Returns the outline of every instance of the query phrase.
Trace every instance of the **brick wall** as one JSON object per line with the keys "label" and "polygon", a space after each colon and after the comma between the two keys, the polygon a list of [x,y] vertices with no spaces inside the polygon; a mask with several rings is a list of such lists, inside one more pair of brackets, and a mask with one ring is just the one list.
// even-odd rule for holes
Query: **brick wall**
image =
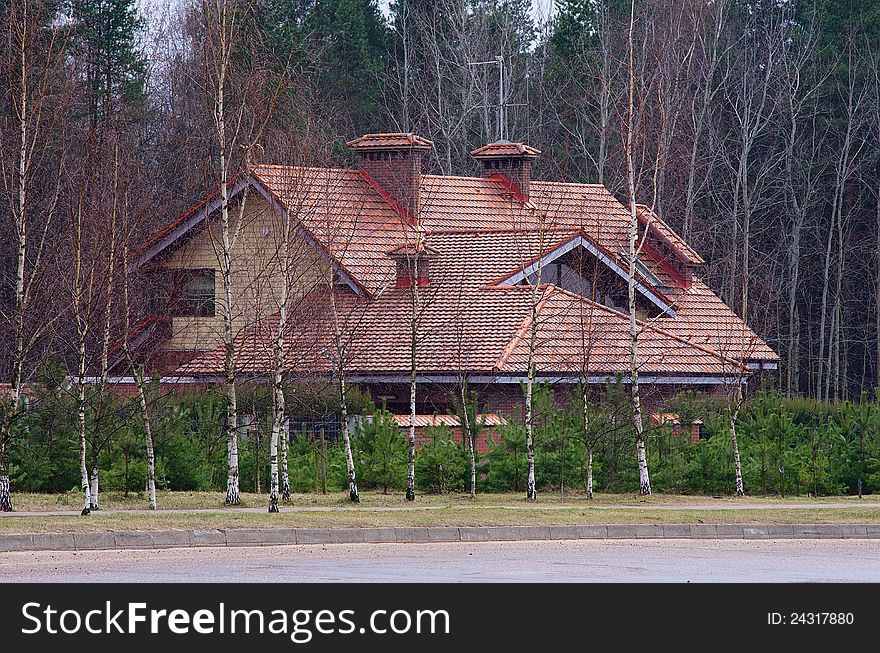
{"label": "brick wall", "polygon": [[520,194],[527,198],[530,190],[531,168],[532,164],[529,158],[522,157],[508,157],[510,158],[483,160],[482,175],[483,178],[488,178],[495,174],[501,173],[507,177],[514,186],[519,189]]}
{"label": "brick wall", "polygon": [[362,153],[360,166],[364,170],[412,216],[418,216],[418,198],[423,152],[416,149]]}

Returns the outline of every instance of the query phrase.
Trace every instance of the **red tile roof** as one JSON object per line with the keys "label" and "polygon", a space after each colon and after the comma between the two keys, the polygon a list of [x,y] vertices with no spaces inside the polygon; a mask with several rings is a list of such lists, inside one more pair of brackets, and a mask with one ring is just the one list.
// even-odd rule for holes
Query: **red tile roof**
{"label": "red tile roof", "polygon": [[652,231],[673,250],[682,262],[691,265],[701,265],[705,263],[702,257],[694,250],[650,208],[644,205],[636,205],[637,213],[638,218],[642,224],[649,224]]}
{"label": "red tile roof", "polygon": [[[421,372],[441,374],[462,370],[514,376],[525,372],[525,341],[531,302],[530,287],[504,287],[497,284],[552,248],[580,234],[620,265],[628,247],[629,211],[602,185],[532,181],[529,202],[518,202],[504,185],[493,179],[423,175],[417,223],[424,234],[417,240],[434,251],[430,285],[423,292],[419,331],[418,364]],[[346,368],[351,373],[367,375],[401,375],[409,370],[410,292],[394,287],[395,263],[388,253],[414,246],[416,232],[357,171],[265,165],[255,168],[253,178],[281,207],[287,207],[304,230],[369,294],[363,298],[347,292],[337,292],[339,313],[348,342]],[[738,374],[738,360],[777,362],[778,355],[696,276],[689,288],[681,287],[663,264],[644,254],[640,260],[658,283],[640,280],[673,307],[675,317],[661,317],[644,326],[639,343],[641,369],[648,375],[713,376]],[[542,290],[537,361],[541,372],[577,375],[588,352],[590,374],[624,373],[629,366],[628,316],[549,285]],[[294,320],[288,338],[288,367],[291,371],[329,373],[332,369],[328,292],[316,288],[305,301],[301,319]],[[272,319],[240,334],[239,370],[261,375],[270,368]],[[652,229],[689,265],[703,261],[660,217],[652,216]],[[222,372],[223,354],[220,348],[181,367],[181,374],[214,374]],[[364,143],[395,142],[397,135],[369,135]],[[583,320],[589,324],[585,346]]]}

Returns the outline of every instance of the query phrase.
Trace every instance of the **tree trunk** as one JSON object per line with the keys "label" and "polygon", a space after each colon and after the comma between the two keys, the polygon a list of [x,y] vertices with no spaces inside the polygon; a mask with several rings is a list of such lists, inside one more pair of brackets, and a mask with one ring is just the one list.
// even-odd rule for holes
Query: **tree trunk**
{"label": "tree trunk", "polygon": [[591,444],[588,448],[588,455],[587,478],[587,493],[588,499],[593,499],[593,448]]}
{"label": "tree trunk", "polygon": [[0,438],[0,511],[5,512],[11,512],[13,508],[9,470],[9,439],[3,434]]}
{"label": "tree trunk", "polygon": [[91,508],[91,498],[89,472],[87,463],[86,440],[86,419],[85,408],[86,404],[84,379],[85,373],[85,344],[81,341],[79,345],[79,375],[77,387],[78,425],[78,435],[80,450],[81,489],[83,494],[83,504],[82,515],[89,515]]}
{"label": "tree trunk", "polygon": [[148,411],[144,383],[143,370],[138,367],[135,372],[135,379],[137,388],[140,411],[145,433],[147,461],[148,466],[147,475],[148,506],[150,510],[157,510],[155,459],[152,429]]}
{"label": "tree trunk", "polygon": [[[525,397],[526,411],[525,423],[526,437],[527,459],[528,466],[527,475],[527,499],[534,501],[538,498],[536,486],[535,465],[535,455],[533,425],[533,389],[535,373],[535,367],[532,361],[533,354],[530,350],[529,359],[529,367],[527,379],[526,398]],[[533,319],[536,313],[533,308]]]}
{"label": "tree trunk", "polygon": [[341,423],[345,456],[346,460],[349,498],[351,502],[356,503],[360,502],[356,478],[351,441],[351,437],[349,429],[349,421],[347,405],[347,390],[344,372],[341,371],[342,367],[338,365]]}
{"label": "tree trunk", "polygon": [[270,491],[268,513],[279,513],[279,480],[278,457],[278,447],[279,439],[283,438],[284,410],[284,401],[283,392],[280,388],[280,384],[276,382],[272,385],[274,398],[273,405],[274,410],[273,421],[270,438]]}
{"label": "tree trunk", "polygon": [[469,409],[467,401],[467,385],[466,381],[460,382],[462,422],[462,437],[466,439],[466,443],[469,460],[470,470],[470,492],[471,498],[475,498],[476,494],[476,467],[475,442],[469,417]]}
{"label": "tree trunk", "polygon": [[[744,496],[744,488],[741,467],[741,461],[736,432],[736,421],[739,403],[737,403],[737,407],[728,410],[729,427],[733,452],[735,473],[735,491],[738,496]],[[738,385],[737,394],[737,402],[739,402],[741,395],[741,386]]]}
{"label": "tree trunk", "polygon": [[534,360],[537,347],[537,334],[538,308],[539,299],[538,295],[541,282],[542,268],[541,260],[539,259],[536,279],[531,288],[531,303],[529,348],[527,359],[527,378],[525,404],[526,411],[525,424],[527,463],[527,484],[526,488],[527,500],[536,501],[538,497],[536,485],[535,464],[534,429],[534,408],[533,404],[534,386],[536,372]]}
{"label": "tree trunk", "polygon": [[[417,252],[408,262],[411,267],[410,271],[411,279],[411,313],[410,336],[410,423],[408,431],[408,463],[406,493],[406,499],[412,502],[415,498],[415,427],[417,411],[417,347],[419,308],[419,260]],[[416,253],[421,245],[416,236]]]}
{"label": "tree trunk", "polygon": [[412,365],[410,379],[410,424],[408,430],[408,467],[407,476],[406,499],[412,502],[415,498],[415,427],[417,411],[416,408],[416,374],[415,353],[416,349],[415,344],[415,338],[413,338],[412,353]]}
{"label": "tree trunk", "polygon": [[93,446],[92,452],[90,486],[90,510],[99,510],[98,491],[99,493],[99,474],[98,455]]}
{"label": "tree trunk", "polygon": [[635,8],[633,0],[631,7],[631,15],[628,36],[629,58],[628,111],[626,135],[626,157],[630,220],[629,230],[628,293],[628,301],[630,336],[630,390],[633,426],[635,431],[637,456],[639,473],[639,491],[641,495],[651,495],[651,490],[646,456],[639,386],[639,373],[638,346],[639,330],[636,313],[635,267],[638,254],[637,244],[638,238],[638,221],[636,205],[635,173],[633,156],[634,134],[634,98],[633,37]]}
{"label": "tree trunk", "polygon": [[235,399],[235,387],[234,382],[227,389],[227,463],[228,473],[227,484],[226,505],[240,505],[239,470],[237,410]]}
{"label": "tree trunk", "polygon": [[284,501],[290,501],[291,497],[291,492],[288,467],[288,459],[289,425],[289,419],[285,419],[282,430],[280,447],[281,451],[281,495]]}

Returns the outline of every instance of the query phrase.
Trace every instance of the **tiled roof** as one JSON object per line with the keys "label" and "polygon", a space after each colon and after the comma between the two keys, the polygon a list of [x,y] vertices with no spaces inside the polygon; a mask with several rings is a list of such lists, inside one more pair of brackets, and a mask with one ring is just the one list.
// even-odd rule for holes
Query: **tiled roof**
{"label": "tiled roof", "polygon": [[[441,414],[435,414],[433,415],[416,415],[415,422],[415,428],[422,428],[443,425],[456,428],[460,426],[460,419],[457,415]],[[477,414],[477,421],[488,427],[492,427],[507,424],[507,420],[498,414],[493,413]],[[398,426],[402,428],[409,427],[411,419],[410,414],[398,414],[393,416]]]}
{"label": "tiled roof", "polygon": [[405,148],[428,149],[434,146],[432,141],[412,133],[381,133],[377,134],[367,134],[347,142],[347,146],[353,150],[376,150],[394,148]]}
{"label": "tiled roof", "polygon": [[[433,251],[430,284],[419,292],[423,303],[419,323],[418,364],[421,371],[440,374],[458,370],[513,375],[525,373],[523,330],[530,314],[531,288],[498,286],[499,282],[552,248],[580,234],[620,264],[628,247],[629,211],[602,185],[532,181],[529,202],[519,201],[504,185],[493,179],[423,175],[418,216],[421,243]],[[347,370],[359,374],[404,374],[409,368],[410,293],[393,285],[396,269],[389,252],[404,251],[416,242],[415,232],[356,170],[258,166],[253,176],[303,227],[369,295],[337,292],[339,313],[349,340]],[[696,276],[686,289],[659,262],[644,254],[640,260],[657,282],[651,289],[671,304],[675,316],[658,318],[645,326],[639,342],[640,366],[645,373],[689,376],[737,373],[737,360],[777,362],[779,356],[745,325],[733,311]],[[589,317],[589,371],[604,374],[624,373],[629,366],[628,316],[548,285],[539,312],[538,368],[562,374],[576,374],[584,361],[583,320]],[[292,320],[298,333],[288,335],[288,369],[303,372],[330,373],[333,361],[324,354],[331,347],[328,293],[317,289],[309,295],[302,319]],[[264,374],[271,364],[271,320],[241,333],[239,369],[247,373]],[[688,264],[696,265],[703,260],[657,216],[651,218],[654,231]],[[222,371],[222,350],[198,357],[182,369],[186,374],[216,374]],[[387,142],[372,134],[370,142]]]}
{"label": "tiled roof", "polygon": [[263,165],[254,169],[254,177],[266,187],[282,206],[290,207],[292,219],[299,221],[307,232],[330,253],[340,266],[370,293],[376,293],[393,280],[395,273],[394,261],[386,253],[411,239],[412,230],[356,170],[287,167]]}
{"label": "tiled roof", "polygon": [[497,141],[471,151],[471,156],[478,159],[483,158],[491,158],[513,156],[537,157],[541,151],[524,143],[505,141]]}
{"label": "tiled roof", "polygon": [[691,265],[701,265],[705,263],[702,257],[694,250],[650,208],[644,205],[636,205],[637,213],[638,218],[642,224],[650,224],[652,230],[656,234],[675,252],[682,262]]}

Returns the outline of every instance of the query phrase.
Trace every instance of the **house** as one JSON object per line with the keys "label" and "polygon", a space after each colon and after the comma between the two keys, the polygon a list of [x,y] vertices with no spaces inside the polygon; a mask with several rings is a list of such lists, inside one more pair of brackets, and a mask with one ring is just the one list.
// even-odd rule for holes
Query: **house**
{"label": "house", "polygon": [[[600,391],[606,383],[629,375],[628,242],[631,214],[603,185],[548,182],[531,178],[540,151],[522,143],[496,142],[471,152],[482,169],[479,178],[422,174],[432,142],[413,133],[368,134],[347,143],[360,161],[357,169],[259,165],[236,176],[228,186],[233,242],[230,269],[237,372],[241,381],[267,382],[282,303],[288,308],[283,351],[285,372],[292,378],[331,378],[342,368],[350,382],[366,387],[395,413],[408,414],[413,333],[416,337],[418,414],[454,413],[450,397],[463,379],[480,393],[481,409],[498,414],[515,414],[523,403],[519,384],[526,378],[533,319],[537,323],[534,356],[537,381],[571,389],[583,379]],[[686,388],[712,391],[742,382],[761,370],[776,369],[779,356],[699,278],[703,259],[648,206],[636,207],[641,247],[635,266],[639,376],[647,395],[662,398]],[[156,292],[152,313],[134,327],[128,338],[140,358],[171,383],[221,383],[224,374],[223,313],[225,302],[218,223],[219,198],[215,193],[155,233],[133,255],[133,265],[151,279]],[[124,361],[117,355],[114,372],[124,374]],[[413,320],[413,297],[418,297],[418,313]]]}

